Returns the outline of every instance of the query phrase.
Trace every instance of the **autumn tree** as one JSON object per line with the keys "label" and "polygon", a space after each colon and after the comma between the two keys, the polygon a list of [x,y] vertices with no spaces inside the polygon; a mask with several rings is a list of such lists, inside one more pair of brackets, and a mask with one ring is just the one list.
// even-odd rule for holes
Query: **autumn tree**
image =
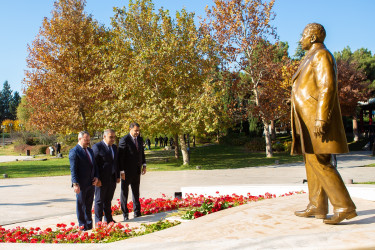
{"label": "autumn tree", "polygon": [[[184,165],[189,163],[188,151],[184,139],[184,134],[215,130],[221,116],[221,111],[218,104],[222,91],[218,86],[221,81],[214,81],[211,75],[219,61],[212,52],[215,45],[209,36],[195,26],[193,13],[189,13],[185,10],[178,11],[173,19],[167,10],[160,9],[155,13],[153,3],[149,0],[129,1],[129,8],[116,9],[112,24],[115,37],[115,47],[119,49],[119,57],[113,59],[117,61],[117,67],[112,74],[113,82],[117,82],[118,102],[111,106],[116,119],[123,121],[119,126],[118,130],[127,131],[130,121],[139,121],[144,132],[150,134],[164,133],[173,134],[180,143]],[[121,59],[126,53],[126,60]]]}
{"label": "autumn tree", "polygon": [[112,87],[105,84],[104,76],[110,69],[110,65],[105,65],[102,58],[107,52],[106,45],[110,42],[108,32],[103,26],[98,24],[92,17],[84,12],[86,0],[57,0],[54,4],[54,9],[51,13],[51,18],[44,18],[41,28],[32,45],[28,47],[29,55],[27,59],[28,69],[25,76],[24,83],[26,87],[27,104],[34,110],[30,114],[30,123],[43,131],[66,133],[77,132],[81,130],[93,131],[100,128],[93,116],[99,104],[112,97]]}
{"label": "autumn tree", "polygon": [[275,15],[272,11],[274,0],[269,1],[257,0],[215,0],[212,9],[207,9],[207,19],[204,24],[209,27],[215,40],[220,44],[225,67],[232,71],[242,72],[247,75],[249,81],[241,86],[237,87],[239,94],[251,97],[247,111],[249,113],[255,112],[260,118],[264,126],[264,132],[266,143],[266,153],[267,157],[272,157],[272,153],[271,140],[269,130],[270,121],[275,118],[273,116],[275,107],[281,105],[280,99],[273,99],[279,96],[273,93],[279,93],[278,88],[283,80],[281,77],[282,64],[277,59],[277,37],[275,28],[270,24]]}
{"label": "autumn tree", "polygon": [[353,121],[353,129],[354,141],[358,141],[359,137],[357,119],[357,112],[358,102],[362,101],[363,102],[367,101],[370,96],[370,90],[368,87],[371,81],[366,81],[366,75],[362,70],[358,68],[358,63],[354,61],[351,62],[347,60],[341,59],[337,59],[338,85],[338,90],[339,98],[341,109],[343,115],[352,117]]}
{"label": "autumn tree", "polygon": [[353,52],[351,51],[350,47],[346,47],[342,51],[333,53],[337,61],[338,81],[339,81],[338,90],[340,103],[343,115],[352,117],[354,141],[358,141],[359,137],[357,119],[357,109],[359,101],[366,102],[371,97],[371,93],[374,89],[375,79],[375,56],[373,56],[369,50],[362,48]]}

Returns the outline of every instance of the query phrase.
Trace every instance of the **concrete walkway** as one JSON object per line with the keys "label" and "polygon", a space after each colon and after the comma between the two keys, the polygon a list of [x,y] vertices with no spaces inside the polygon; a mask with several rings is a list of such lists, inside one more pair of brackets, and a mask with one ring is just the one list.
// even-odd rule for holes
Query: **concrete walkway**
{"label": "concrete walkway", "polygon": [[26,160],[34,158],[31,156],[0,156],[0,163],[9,162],[20,160]]}
{"label": "concrete walkway", "polygon": [[[99,249],[111,247],[119,247],[123,249],[186,249],[264,249],[340,249],[375,248],[375,203],[369,200],[358,198],[352,194],[357,207],[358,217],[336,226],[324,225],[321,220],[301,218],[293,216],[293,210],[305,208],[308,199],[306,194],[252,203],[211,214],[166,230],[135,238],[109,244],[56,245],[10,244],[0,244],[0,249]],[[290,191],[299,191],[308,184],[301,184],[306,177],[303,163],[225,170],[208,170],[161,172],[149,172],[141,179],[141,196],[155,198],[165,194],[172,197],[177,190],[204,190],[221,188],[222,192],[232,192],[234,187],[253,187],[247,192],[256,193],[262,188],[266,190],[276,186],[286,187]],[[61,223],[76,222],[75,211],[75,196],[70,186],[70,176],[20,179],[0,179],[0,224],[7,228],[39,226],[43,228]],[[375,168],[362,166],[375,163],[375,158],[367,151],[338,156],[338,168],[344,180],[353,180],[357,182],[375,181]],[[129,220],[130,225],[159,220],[164,214],[159,214]],[[353,185],[348,185],[349,190],[354,186],[355,189],[361,188],[362,194],[375,191],[374,185]],[[119,198],[120,189],[118,185],[115,195],[115,199]],[[121,222],[121,215],[114,219]]]}

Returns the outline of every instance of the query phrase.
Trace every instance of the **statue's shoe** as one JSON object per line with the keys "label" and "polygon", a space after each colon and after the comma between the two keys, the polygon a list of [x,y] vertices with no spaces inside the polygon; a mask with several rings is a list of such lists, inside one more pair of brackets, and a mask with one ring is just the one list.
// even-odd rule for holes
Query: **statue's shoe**
{"label": "statue's shoe", "polygon": [[295,215],[301,217],[314,217],[318,219],[324,219],[326,218],[326,214],[324,213],[320,213],[315,210],[317,209],[311,209],[307,208],[307,209],[300,211],[295,211]]}
{"label": "statue's shoe", "polygon": [[334,213],[334,215],[328,219],[323,220],[324,223],[327,224],[337,224],[346,219],[348,220],[353,218],[357,216],[357,214],[355,210],[348,212],[340,212]]}

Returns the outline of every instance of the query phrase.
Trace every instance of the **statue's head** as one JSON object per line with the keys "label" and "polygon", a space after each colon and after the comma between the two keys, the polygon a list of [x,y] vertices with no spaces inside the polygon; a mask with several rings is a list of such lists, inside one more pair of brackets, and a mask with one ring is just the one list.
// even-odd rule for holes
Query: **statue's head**
{"label": "statue's head", "polygon": [[326,32],[324,28],[321,24],[315,23],[310,23],[309,25],[308,23],[304,29],[300,42],[302,46],[302,49],[308,50],[314,43],[323,43],[326,36]]}

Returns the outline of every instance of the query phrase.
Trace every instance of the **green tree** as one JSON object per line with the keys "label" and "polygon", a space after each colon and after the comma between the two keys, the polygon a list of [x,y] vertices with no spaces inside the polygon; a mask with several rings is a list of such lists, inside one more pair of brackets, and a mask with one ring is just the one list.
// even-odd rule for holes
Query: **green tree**
{"label": "green tree", "polygon": [[5,81],[3,85],[3,88],[0,94],[1,100],[0,98],[0,103],[1,121],[2,121],[6,119],[13,119],[12,114],[10,108],[11,108],[12,98],[12,91],[8,81]]}
{"label": "green tree", "polygon": [[293,59],[300,60],[305,56],[305,50],[303,50],[301,45],[298,41],[298,43],[295,53],[293,57],[295,58]]}
{"label": "green tree", "polygon": [[372,83],[368,86],[373,92],[375,89],[375,53],[373,56],[372,52],[365,48],[361,48],[353,52],[351,50],[349,46],[347,46],[341,51],[333,53],[337,61],[341,59],[349,62],[350,63],[354,62],[357,66],[357,68],[364,72],[366,76],[367,80],[368,80]]}
{"label": "green tree", "polygon": [[[199,29],[195,26],[193,13],[189,13],[184,9],[176,13],[175,20],[171,18],[168,10],[160,9],[155,13],[153,3],[149,0],[129,1],[129,8],[116,9],[112,24],[114,28],[114,47],[120,49],[114,53],[120,56],[112,58],[117,62],[117,67],[112,74],[117,85],[118,101],[109,107],[115,115],[107,119],[123,121],[117,129],[123,132],[128,132],[127,124],[131,121],[139,121],[144,132],[148,134],[173,134],[180,143],[184,165],[189,163],[188,151],[184,139],[184,134],[193,134],[204,131],[215,131],[221,117],[222,111],[218,105],[222,92],[219,86],[220,82],[212,78],[218,60],[212,52],[215,45],[204,29]],[[122,60],[125,54],[126,60]]]}
{"label": "green tree", "polygon": [[21,98],[18,92],[16,91],[15,91],[11,100],[9,104],[10,119],[12,120],[16,120],[17,118],[17,108],[19,105],[21,101]]}

